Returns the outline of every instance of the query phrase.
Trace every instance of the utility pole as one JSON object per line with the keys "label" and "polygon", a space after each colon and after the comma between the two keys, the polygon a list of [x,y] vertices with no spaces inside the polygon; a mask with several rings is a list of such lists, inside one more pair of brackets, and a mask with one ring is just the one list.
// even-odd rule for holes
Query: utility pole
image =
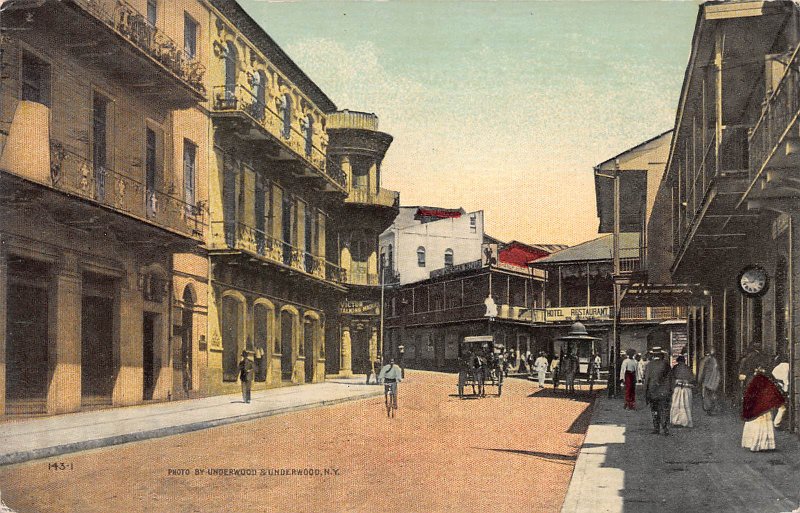
{"label": "utility pole", "polygon": [[612,365],[610,371],[612,379],[612,386],[610,390],[610,397],[617,397],[619,389],[619,380],[616,374],[620,352],[619,324],[621,297],[619,280],[620,270],[620,256],[619,252],[620,224],[620,186],[619,163],[616,159],[613,177],[613,201],[614,211],[613,242],[613,249],[612,253],[613,261],[613,294],[614,308],[612,329],[613,343],[613,353],[610,361]]}

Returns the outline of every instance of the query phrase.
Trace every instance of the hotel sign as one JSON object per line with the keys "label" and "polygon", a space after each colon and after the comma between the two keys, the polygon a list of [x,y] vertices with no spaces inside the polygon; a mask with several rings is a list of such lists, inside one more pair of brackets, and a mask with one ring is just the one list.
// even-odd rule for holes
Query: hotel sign
{"label": "hotel sign", "polygon": [[566,321],[603,320],[611,320],[611,316],[612,306],[593,306],[591,307],[573,307],[547,308],[545,312],[545,319],[547,322]]}
{"label": "hotel sign", "polygon": [[480,269],[482,265],[480,260],[477,260],[456,265],[433,270],[430,273],[430,277],[433,278],[456,273],[464,271],[471,270]]}

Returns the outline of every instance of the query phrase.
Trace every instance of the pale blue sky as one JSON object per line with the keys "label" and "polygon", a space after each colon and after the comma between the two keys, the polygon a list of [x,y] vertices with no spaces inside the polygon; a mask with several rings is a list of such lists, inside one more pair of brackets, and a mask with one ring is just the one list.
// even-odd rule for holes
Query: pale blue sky
{"label": "pale blue sky", "polygon": [[318,2],[279,2],[240,0],[242,5],[339,107],[378,114],[381,129],[396,137],[383,164],[383,186],[400,191],[402,204],[426,204],[486,211],[487,232],[502,239],[541,243],[576,243],[596,236],[597,224],[591,167],[672,127],[697,12],[697,2],[636,1],[438,2],[414,1],[372,2],[340,1]]}

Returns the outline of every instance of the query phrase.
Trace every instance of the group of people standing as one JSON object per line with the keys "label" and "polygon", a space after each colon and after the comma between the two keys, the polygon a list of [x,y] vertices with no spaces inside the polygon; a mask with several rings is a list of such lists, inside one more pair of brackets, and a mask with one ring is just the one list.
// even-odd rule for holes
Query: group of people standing
{"label": "group of people standing", "polygon": [[[625,387],[625,409],[636,410],[636,382],[642,379],[646,402],[651,408],[654,434],[669,435],[670,426],[693,427],[692,407],[693,389],[698,386],[702,399],[702,407],[707,414],[714,415],[718,409],[718,392],[722,376],[714,350],[710,349],[700,362],[697,381],[683,354],[676,357],[674,366],[670,365],[667,354],[659,347],[653,347],[647,360],[637,360],[633,351],[629,350],[620,368],[619,378]],[[777,355],[773,361],[763,357],[758,349],[753,349],[740,361],[739,372],[742,394],[742,417],[745,422],[742,438],[742,447],[755,451],[770,450],[775,448],[774,428],[781,424],[786,410],[785,395],[788,391],[789,360],[783,355]],[[774,419],[771,412],[777,409]]]}

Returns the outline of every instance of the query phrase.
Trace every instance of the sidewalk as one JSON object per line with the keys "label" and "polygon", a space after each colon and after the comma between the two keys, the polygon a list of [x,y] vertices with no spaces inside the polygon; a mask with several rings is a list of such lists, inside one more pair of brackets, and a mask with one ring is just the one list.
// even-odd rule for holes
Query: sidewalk
{"label": "sidewalk", "polygon": [[182,433],[274,415],[382,395],[383,387],[364,385],[364,376],[346,379],[342,378],[329,379],[324,383],[294,386],[253,392],[250,405],[242,402],[241,395],[229,395],[69,414],[37,419],[30,419],[0,424],[0,466],[106,446]]}
{"label": "sidewalk", "polygon": [[719,512],[732,513],[741,512],[778,513],[795,511],[800,501],[800,440],[794,435],[776,430],[776,451],[752,453],[740,447],[743,422],[731,411],[708,417],[695,397],[693,412],[694,428],[672,427],[670,437],[651,434],[652,422],[649,407],[644,406],[640,386],[636,396],[640,398],[638,411],[623,410],[623,399],[608,399],[603,391],[597,399],[589,428],[578,458],[561,513],[577,513]]}

